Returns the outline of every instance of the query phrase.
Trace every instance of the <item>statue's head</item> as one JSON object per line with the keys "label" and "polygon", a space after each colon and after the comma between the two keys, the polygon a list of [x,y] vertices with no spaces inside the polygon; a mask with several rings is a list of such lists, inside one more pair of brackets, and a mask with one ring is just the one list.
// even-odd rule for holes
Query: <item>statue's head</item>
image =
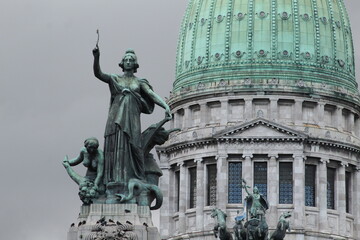
{"label": "statue's head", "polygon": [[98,149],[99,145],[99,141],[94,137],[90,137],[92,138],[88,138],[84,141],[84,145],[88,152],[89,153],[93,153]]}
{"label": "statue's head", "polygon": [[256,185],[253,189],[253,193],[258,194],[259,194],[259,191]]}
{"label": "statue's head", "polygon": [[123,57],[121,62],[119,64],[123,71],[129,70],[133,70],[134,73],[136,73],[139,66],[136,55],[133,49],[128,49],[125,53],[124,57]]}

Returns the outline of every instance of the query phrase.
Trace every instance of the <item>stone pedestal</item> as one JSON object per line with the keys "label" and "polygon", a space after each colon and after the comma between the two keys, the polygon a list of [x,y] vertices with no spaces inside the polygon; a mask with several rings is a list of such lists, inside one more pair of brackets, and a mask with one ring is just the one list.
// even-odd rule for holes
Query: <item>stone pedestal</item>
{"label": "stone pedestal", "polygon": [[68,234],[67,240],[82,240],[91,234],[94,227],[101,218],[105,218],[105,222],[110,222],[110,218],[115,225],[118,222],[122,224],[131,224],[134,228],[133,232],[135,232],[139,240],[160,240],[160,236],[157,228],[153,224],[151,217],[151,213],[148,206],[138,206],[135,204],[92,204],[89,206],[81,206],[80,213],[77,221],[74,226],[70,227]]}

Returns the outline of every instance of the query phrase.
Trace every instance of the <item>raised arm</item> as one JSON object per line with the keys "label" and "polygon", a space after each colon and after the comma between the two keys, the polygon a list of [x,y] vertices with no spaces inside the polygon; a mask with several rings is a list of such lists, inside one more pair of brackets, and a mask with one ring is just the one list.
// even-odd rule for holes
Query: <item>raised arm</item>
{"label": "raised arm", "polygon": [[99,48],[94,48],[93,51],[94,60],[93,67],[94,75],[100,80],[104,82],[109,83],[111,79],[111,76],[108,74],[103,73],[101,70],[99,60],[100,56],[100,52]]}
{"label": "raised arm", "polygon": [[141,83],[141,87],[144,92],[154,101],[154,103],[165,109],[166,113],[166,118],[170,119],[168,120],[172,119],[172,117],[171,113],[170,108],[166,102],[150,88],[149,85],[145,84],[146,83]]}
{"label": "raised arm", "polygon": [[73,159],[69,160],[68,161],[68,156],[65,157],[64,162],[70,163],[68,164],[71,166],[75,166],[79,164],[83,161],[84,157],[84,151],[85,150],[81,149],[79,156]]}

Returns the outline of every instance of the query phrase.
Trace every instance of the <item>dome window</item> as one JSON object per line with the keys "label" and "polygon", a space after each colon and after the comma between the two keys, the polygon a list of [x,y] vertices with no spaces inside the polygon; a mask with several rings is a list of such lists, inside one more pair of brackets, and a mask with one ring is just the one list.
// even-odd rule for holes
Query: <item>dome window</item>
{"label": "dome window", "polygon": [[336,26],[340,29],[341,28],[341,24],[340,21],[336,21]]}
{"label": "dome window", "polygon": [[343,60],[339,59],[338,62],[338,64],[341,66],[339,67],[344,67],[345,66],[345,62]]}
{"label": "dome window", "polygon": [[327,24],[328,21],[326,17],[323,17],[319,19],[321,20],[323,24]]}
{"label": "dome window", "polygon": [[268,52],[264,51],[266,50],[261,49],[258,53],[258,57],[266,57]]}
{"label": "dome window", "polygon": [[202,26],[206,23],[207,19],[203,18],[201,20],[201,24]]}
{"label": "dome window", "polygon": [[199,56],[197,59],[197,62],[199,66],[203,61],[204,57]]}
{"label": "dome window", "polygon": [[263,11],[261,11],[261,12],[257,14],[259,18],[263,19],[264,18],[269,14],[267,14]]}
{"label": "dome window", "polygon": [[216,52],[214,56],[216,61],[219,61],[221,59],[222,55],[223,54],[217,53]]}
{"label": "dome window", "polygon": [[284,20],[288,20],[290,16],[290,14],[288,14],[288,13],[284,11],[281,15],[281,18]]}
{"label": "dome window", "polygon": [[224,17],[222,15],[218,15],[216,19],[217,22],[219,23],[223,21]]}
{"label": "dome window", "polygon": [[310,60],[312,56],[310,52],[304,52],[306,53],[302,53],[302,54],[304,58],[304,59],[309,60]]}
{"label": "dome window", "polygon": [[241,13],[240,11],[237,15],[237,20],[242,20],[245,16],[245,14]]}
{"label": "dome window", "polygon": [[236,58],[240,58],[245,54],[239,50],[237,51],[236,51],[234,55],[235,55]]}
{"label": "dome window", "polygon": [[309,14],[306,13],[302,15],[302,17],[304,21],[308,21],[310,18]]}
{"label": "dome window", "polygon": [[325,63],[329,63],[329,57],[327,56],[322,56],[322,62]]}

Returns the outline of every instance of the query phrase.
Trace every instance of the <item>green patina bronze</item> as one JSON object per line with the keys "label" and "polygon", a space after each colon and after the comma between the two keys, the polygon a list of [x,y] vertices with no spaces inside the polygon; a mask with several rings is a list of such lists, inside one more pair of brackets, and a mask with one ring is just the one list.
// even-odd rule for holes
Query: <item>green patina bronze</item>
{"label": "green patina bronze", "polygon": [[[168,140],[169,134],[178,129],[165,130],[162,126],[172,118],[170,109],[166,102],[155,93],[147,80],[139,78],[134,75],[139,67],[134,50],[127,50],[119,65],[123,70],[124,74],[106,74],[101,71],[99,60],[100,52],[98,46],[93,50],[94,60],[93,69],[96,77],[107,84],[110,90],[110,107],[105,130],[104,152],[98,149],[99,144],[97,139],[93,138],[87,139],[84,147],[77,158],[70,160],[66,157],[63,163],[69,175],[80,187],[79,195],[85,205],[93,203],[134,203],[141,206],[150,206],[155,199],[155,205],[150,209],[157,209],[161,206],[163,197],[158,185],[162,173],[150,151],[157,145],[161,145]],[[155,103],[166,110],[165,118],[156,124],[152,125],[141,133],[140,113],[152,114]],[[86,176],[82,177],[70,167],[83,162],[88,169]]]}
{"label": "green patina bronze", "polygon": [[282,92],[305,93],[316,95],[335,97],[345,100],[360,102],[355,77],[353,44],[349,19],[343,0],[270,0],[266,1],[252,0],[190,0],[181,27],[177,51],[177,70],[170,104],[182,99],[196,95],[226,92],[251,92],[258,91],[271,93]]}
{"label": "green patina bronze", "polygon": [[[87,138],[84,143],[84,147],[80,151],[79,156],[73,159],[69,160],[67,156],[64,158],[63,165],[69,175],[79,186],[79,197],[85,204],[89,204],[93,202],[93,200],[99,197],[99,195],[103,194],[105,190],[102,181],[103,181],[104,163],[104,155],[102,151],[98,149],[99,143],[96,138]],[[85,177],[82,177],[70,167],[78,165],[81,163],[87,168],[87,171]]]}

